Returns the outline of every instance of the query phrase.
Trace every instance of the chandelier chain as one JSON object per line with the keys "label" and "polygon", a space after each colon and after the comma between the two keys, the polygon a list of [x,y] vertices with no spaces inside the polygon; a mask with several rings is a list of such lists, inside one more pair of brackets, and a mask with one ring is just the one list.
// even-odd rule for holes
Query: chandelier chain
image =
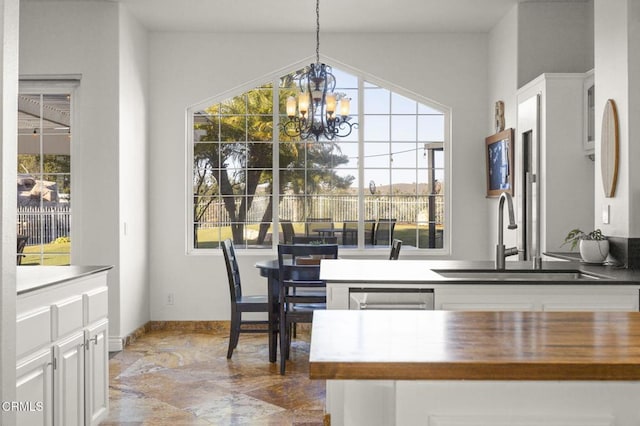
{"label": "chandelier chain", "polygon": [[319,55],[320,37],[320,21],[319,4],[319,0],[316,0],[316,63],[320,63]]}
{"label": "chandelier chain", "polygon": [[297,77],[300,90],[297,96],[298,100],[293,96],[287,97],[286,109],[289,120],[281,124],[283,132],[289,137],[298,137],[303,140],[315,139],[317,142],[322,137],[332,142],[336,137],[345,137],[350,135],[353,129],[358,127],[358,123],[350,123],[349,109],[351,99],[344,94],[334,93],[336,82],[330,66],[320,62],[320,11],[319,4],[320,0],[316,0],[316,63],[311,64],[299,73]]}

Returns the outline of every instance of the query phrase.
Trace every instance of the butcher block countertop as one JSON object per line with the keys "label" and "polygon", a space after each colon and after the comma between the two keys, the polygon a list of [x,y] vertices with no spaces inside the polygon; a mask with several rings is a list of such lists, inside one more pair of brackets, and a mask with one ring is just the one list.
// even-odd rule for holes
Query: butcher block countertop
{"label": "butcher block countertop", "polygon": [[310,358],[310,375],[311,379],[386,380],[612,380],[640,381],[640,312],[471,312],[449,311],[363,311],[327,310],[314,312]]}

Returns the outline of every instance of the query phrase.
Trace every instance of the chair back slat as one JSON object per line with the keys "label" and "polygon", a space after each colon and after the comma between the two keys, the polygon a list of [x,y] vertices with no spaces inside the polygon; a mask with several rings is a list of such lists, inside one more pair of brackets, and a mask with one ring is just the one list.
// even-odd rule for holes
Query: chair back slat
{"label": "chair back slat", "polygon": [[234,303],[242,297],[242,291],[241,286],[240,273],[235,251],[235,248],[231,239],[225,239],[222,244],[222,248],[225,260],[229,285],[230,294],[232,303]]}
{"label": "chair back slat", "polygon": [[396,223],[396,219],[379,219],[376,228],[375,235],[374,244],[379,245],[390,245],[393,239],[394,231]]}
{"label": "chair back slat", "polygon": [[402,245],[402,240],[396,239],[394,239],[392,243],[391,248],[389,260],[398,260],[400,252]]}

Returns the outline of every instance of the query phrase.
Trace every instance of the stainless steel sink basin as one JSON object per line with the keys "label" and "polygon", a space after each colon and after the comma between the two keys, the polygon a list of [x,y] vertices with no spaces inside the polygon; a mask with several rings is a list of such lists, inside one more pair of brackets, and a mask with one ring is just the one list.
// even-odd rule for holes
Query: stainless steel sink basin
{"label": "stainless steel sink basin", "polygon": [[434,272],[446,278],[485,281],[505,280],[512,281],[589,281],[609,278],[593,274],[578,270],[504,270],[482,269],[433,269]]}

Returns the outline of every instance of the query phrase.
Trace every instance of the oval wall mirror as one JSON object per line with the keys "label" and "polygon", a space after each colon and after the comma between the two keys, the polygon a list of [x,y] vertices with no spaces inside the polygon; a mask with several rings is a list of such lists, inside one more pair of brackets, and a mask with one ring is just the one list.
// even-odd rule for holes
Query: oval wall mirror
{"label": "oval wall mirror", "polygon": [[614,101],[610,98],[605,105],[602,122],[601,147],[601,165],[602,181],[605,194],[605,197],[612,197],[615,195],[618,167],[619,136],[618,129],[618,119],[616,106]]}

